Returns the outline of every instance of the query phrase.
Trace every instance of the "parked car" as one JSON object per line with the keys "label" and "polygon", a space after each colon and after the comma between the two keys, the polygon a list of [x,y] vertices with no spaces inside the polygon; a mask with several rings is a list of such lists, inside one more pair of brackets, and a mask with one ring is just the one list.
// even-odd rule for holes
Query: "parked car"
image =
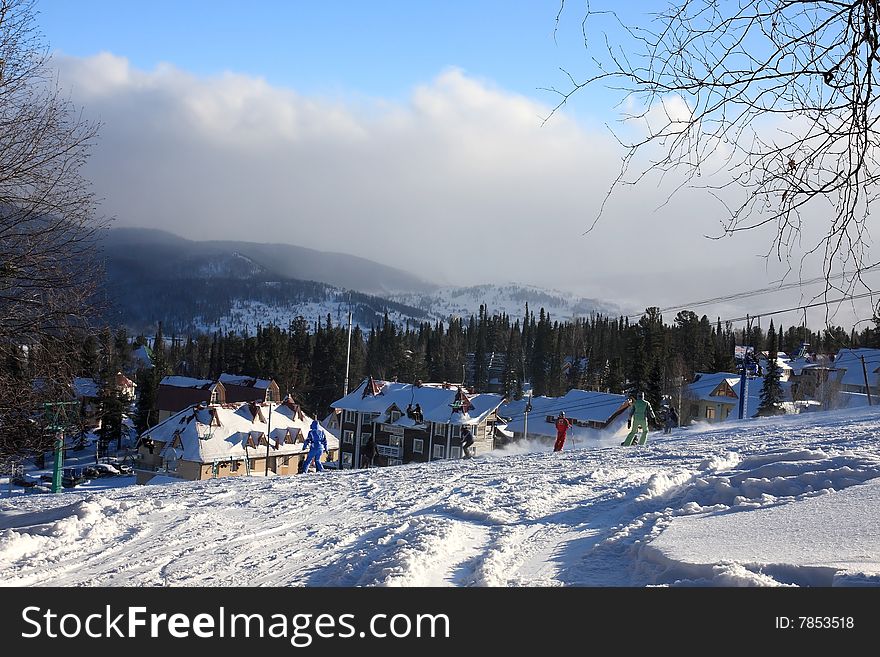
{"label": "parked car", "polygon": [[123,473],[114,465],[107,463],[98,463],[88,467],[94,472],[93,476],[98,477],[118,476]]}

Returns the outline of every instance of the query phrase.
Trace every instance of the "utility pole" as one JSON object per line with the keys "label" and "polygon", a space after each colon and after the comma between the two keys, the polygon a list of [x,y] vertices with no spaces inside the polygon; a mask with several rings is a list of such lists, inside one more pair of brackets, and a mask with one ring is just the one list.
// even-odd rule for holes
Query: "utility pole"
{"label": "utility pole", "polygon": [[524,412],[524,433],[523,438],[527,440],[528,428],[528,414],[532,409],[531,402],[532,393],[530,389],[528,396],[527,401]]}
{"label": "utility pole", "polygon": [[52,414],[47,430],[55,435],[54,446],[54,452],[53,473],[51,491],[53,493],[60,493],[62,488],[63,447],[64,433],[67,423],[66,407],[78,406],[79,402],[73,401],[68,402],[54,402],[42,404],[48,416],[50,409]]}
{"label": "utility pole", "polygon": [[748,363],[748,345],[750,333],[750,320],[747,314],[746,321],[746,329],[743,341],[744,352],[742,361],[740,385],[739,414],[739,420],[744,419],[746,411],[745,402],[747,394],[748,377],[747,373]]}
{"label": "utility pole", "polygon": [[864,356],[860,356],[863,372],[864,379],[866,388],[868,405],[872,407],[872,400],[871,393],[868,381],[865,359]]}
{"label": "utility pole", "polygon": [[268,424],[266,440],[267,444],[266,459],[264,476],[268,479],[270,446],[271,430],[271,421],[272,403],[270,399],[269,403],[269,407]]}
{"label": "utility pole", "polygon": [[[343,391],[343,397],[347,396],[348,392],[351,345],[352,327],[351,292],[349,294],[349,302],[348,325],[348,340],[344,386]],[[341,449],[340,454],[341,456]]]}

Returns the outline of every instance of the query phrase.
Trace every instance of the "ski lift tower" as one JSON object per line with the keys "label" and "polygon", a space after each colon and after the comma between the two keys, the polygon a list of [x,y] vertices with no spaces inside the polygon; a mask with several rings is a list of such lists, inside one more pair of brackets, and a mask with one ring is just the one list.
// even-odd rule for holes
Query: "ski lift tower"
{"label": "ski lift tower", "polygon": [[51,493],[59,493],[62,489],[62,475],[64,431],[73,424],[68,420],[67,409],[79,406],[79,401],[67,401],[65,402],[48,402],[43,404],[44,414],[48,422],[46,430],[55,436],[54,447],[54,460]]}

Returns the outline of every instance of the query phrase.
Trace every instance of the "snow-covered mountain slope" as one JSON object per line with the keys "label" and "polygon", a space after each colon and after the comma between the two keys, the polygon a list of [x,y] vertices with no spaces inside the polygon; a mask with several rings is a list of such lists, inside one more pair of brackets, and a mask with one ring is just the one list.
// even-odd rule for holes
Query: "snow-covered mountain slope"
{"label": "snow-covered mountain slope", "polygon": [[[203,316],[195,316],[191,327],[197,331],[212,333],[216,331],[226,332],[231,331],[253,335],[258,325],[266,326],[271,325],[285,328],[300,315],[310,323],[310,331],[314,331],[314,324],[318,321],[325,325],[328,314],[334,326],[347,326],[349,307],[349,302],[345,291],[328,289],[327,294],[312,298],[287,300],[282,298],[269,302],[245,298],[232,299],[227,311],[208,319]],[[407,309],[395,304],[391,306],[383,305],[381,298],[373,302],[356,302],[352,304],[353,316],[353,325],[359,325],[364,332],[368,332],[373,326],[381,326],[386,313],[391,321],[401,327],[431,318],[414,309]]]}
{"label": "snow-covered mountain slope", "polygon": [[[678,431],[668,437],[655,434],[645,447],[620,448],[619,439],[577,427],[564,452],[552,454],[548,444],[527,444],[467,461],[445,461],[377,469],[269,478],[255,477],[119,488],[86,493],[69,490],[59,495],[21,495],[0,500],[0,582],[16,586],[77,585],[147,586],[162,585],[448,586],[845,585],[880,585],[880,527],[875,510],[880,502],[880,409],[808,414]],[[272,559],[253,559],[254,548]]]}
{"label": "snow-covered mountain slope", "polygon": [[443,287],[432,292],[414,293],[399,292],[386,295],[392,300],[422,309],[441,319],[451,316],[467,317],[478,314],[480,305],[485,305],[490,315],[503,312],[514,318],[523,318],[526,304],[536,317],[542,307],[553,319],[562,320],[588,316],[593,313],[614,314],[619,313],[619,308],[612,304],[598,300],[578,297],[562,291],[544,289],[527,285],[512,284],[502,285],[487,284],[468,287]]}

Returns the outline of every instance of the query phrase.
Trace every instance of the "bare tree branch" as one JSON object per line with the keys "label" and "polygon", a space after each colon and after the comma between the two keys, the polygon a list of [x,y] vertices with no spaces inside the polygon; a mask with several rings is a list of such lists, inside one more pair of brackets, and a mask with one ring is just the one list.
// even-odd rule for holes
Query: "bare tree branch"
{"label": "bare tree branch", "polygon": [[[647,134],[628,140],[618,136],[626,149],[622,166],[598,212],[596,221],[603,215],[609,197],[623,185],[636,184],[650,174],[673,174],[683,182],[675,186],[704,189],[722,202],[726,215],[722,222],[722,237],[773,225],[776,235],[767,253],[784,262],[802,250],[801,260],[814,253],[823,257],[827,295],[833,288],[850,293],[862,280],[870,240],[868,218],[878,193],[878,65],[880,61],[880,0],[682,0],[668,6],[643,25],[625,25],[614,12],[597,12],[587,5],[582,28],[586,45],[586,26],[612,15],[623,37],[613,41],[607,34],[604,50],[588,49],[597,71],[580,82],[566,72],[571,83],[567,89],[549,89],[560,97],[548,119],[583,89],[600,84],[622,92],[622,101],[639,108],[627,118],[647,127]],[[816,243],[801,245],[808,215],[826,223]],[[834,271],[848,272],[842,283],[832,283]],[[562,0],[556,22],[566,6]],[[726,175],[719,183],[717,170]]]}
{"label": "bare tree branch", "polygon": [[86,121],[61,94],[49,71],[47,51],[34,24],[34,6],[30,0],[0,0],[0,459],[43,448],[48,438],[40,430],[40,404],[69,396],[76,359],[72,356],[95,314],[101,272],[96,259],[96,240],[104,222],[95,218],[95,199],[82,172],[99,127]]}

